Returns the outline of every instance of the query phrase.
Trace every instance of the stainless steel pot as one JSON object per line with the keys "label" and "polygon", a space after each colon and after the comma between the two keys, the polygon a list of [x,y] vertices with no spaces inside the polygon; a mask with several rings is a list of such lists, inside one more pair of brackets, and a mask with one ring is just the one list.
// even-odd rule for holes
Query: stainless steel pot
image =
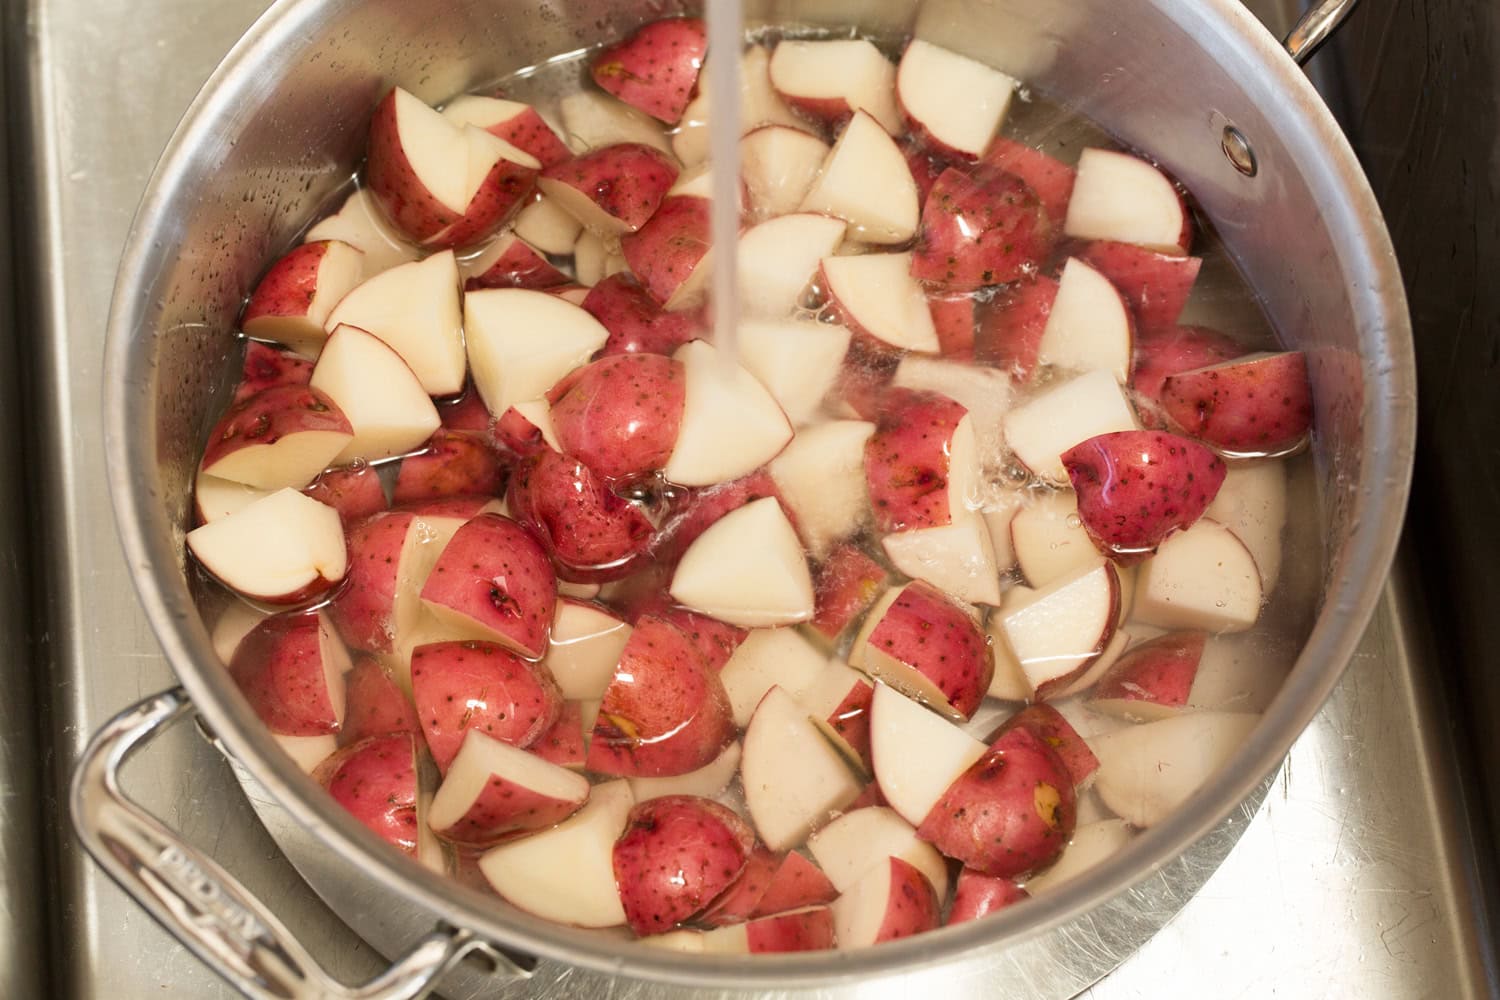
{"label": "stainless steel pot", "polygon": [[[1402,285],[1379,212],[1344,137],[1292,60],[1234,0],[880,0],[777,0],[748,4],[755,20],[921,36],[1002,67],[1101,123],[1126,143],[1150,151],[1194,191],[1286,340],[1309,353],[1317,407],[1316,467],[1326,551],[1316,623],[1284,689],[1232,763],[1169,821],[1146,832],[1084,879],[992,918],[864,952],[732,959],[658,953],[608,934],[555,927],[430,873],[384,846],[327,798],[278,750],[219,665],[191,591],[182,545],[198,448],[236,362],[235,314],[267,257],[291,241],[312,210],[349,177],[361,154],[368,110],[392,82],[433,101],[668,12],[660,4],[573,0],[451,0],[438,10],[404,0],[283,0],[256,24],[209,81],[173,138],[151,183],[124,254],[111,315],[105,388],[109,477],[120,532],[142,601],[182,685],[126,711],[97,735],[75,773],[72,808],[83,844],[152,914],[251,997],[415,996],[466,952],[487,952],[496,985],[523,975],[535,956],[606,975],[719,988],[787,989],[960,966],[998,992],[995,955],[1021,955],[1048,931],[1097,926],[1099,913],[1124,920],[1187,849],[1211,833],[1232,844],[1224,823],[1258,791],[1335,684],[1371,614],[1401,527],[1414,439],[1414,373]],[[277,921],[227,874],[131,804],[116,781],[120,762],[158,727],[193,710],[287,821],[282,832],[314,887],[377,945],[417,942],[380,980],[355,989],[332,982]],[[1291,43],[1305,55],[1351,0],[1328,0]]]}

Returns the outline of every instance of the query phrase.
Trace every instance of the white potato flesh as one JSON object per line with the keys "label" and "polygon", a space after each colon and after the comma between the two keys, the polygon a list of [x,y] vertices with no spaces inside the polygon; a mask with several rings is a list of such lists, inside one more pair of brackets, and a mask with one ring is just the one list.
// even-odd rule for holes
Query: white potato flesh
{"label": "white potato flesh", "polygon": [[1095,564],[1062,578],[1038,592],[1021,607],[1001,610],[1000,625],[1033,693],[1058,680],[1069,677],[1101,654],[1112,636],[1118,618],[1119,582],[1114,566],[1101,558]]}
{"label": "white potato flesh", "polygon": [[916,234],[920,211],[916,182],[902,152],[890,134],[870,115],[858,111],[841,132],[801,205],[801,211],[834,215],[849,223],[850,236],[874,244],[887,245],[904,243]]}
{"label": "white potato flesh", "polygon": [[1241,747],[1261,717],[1250,713],[1193,712],[1158,721],[1123,728],[1089,740],[1100,765],[1095,785],[1106,805],[1119,817],[1138,828],[1150,827],[1178,809]]}
{"label": "white potato flesh", "polygon": [[255,502],[234,514],[188,532],[187,547],[209,572],[237,592],[253,598],[275,600],[295,594],[319,580],[340,581],[347,571],[347,555],[342,524],[335,510],[292,489],[283,489]]}
{"label": "white potato flesh", "polygon": [[904,252],[825,257],[821,266],[831,296],[837,301],[849,324],[894,347],[918,352],[937,353],[940,346],[925,292],[910,274],[911,253]]}
{"label": "white potato flesh", "polygon": [[1074,238],[1118,241],[1140,245],[1163,253],[1178,254],[1185,252],[1185,235],[1190,229],[1183,199],[1169,178],[1150,163],[1131,154],[1100,149],[1085,149],[1081,154],[1064,226],[1065,234]]}
{"label": "white potato flesh", "polygon": [[1205,518],[1169,536],[1150,559],[1141,564],[1138,590],[1133,611],[1134,619],[1167,629],[1202,629],[1212,632],[1244,631],[1255,624],[1261,611],[1263,594],[1259,570],[1251,553],[1230,529]]}
{"label": "white potato flesh", "polygon": [[891,808],[872,806],[847,812],[812,835],[807,842],[808,850],[838,891],[846,891],[871,869],[891,857],[898,857],[914,866],[927,877],[940,899],[946,898],[949,881],[946,859],[930,844],[917,838],[916,828]]}
{"label": "white potato flesh", "polygon": [[745,800],[751,818],[764,844],[775,852],[801,844],[818,824],[859,797],[861,784],[840,753],[823,736],[802,705],[780,688],[772,688],[757,708],[744,735],[742,772]]}
{"label": "white potato flesh", "polygon": [[480,857],[478,867],[497,893],[516,906],[544,919],[579,927],[613,927],[626,922],[613,869],[613,846],[624,829],[634,799],[627,781],[617,780],[593,787],[586,805],[563,823],[520,840],[495,847]]}
{"label": "white potato flesh", "polygon": [[752,321],[741,323],[738,330],[740,363],[763,384],[780,406],[786,418],[795,426],[805,425],[816,417],[826,396],[838,379],[851,339],[851,333],[843,326],[806,319],[786,319],[777,321]]}
{"label": "white potato flesh", "polygon": [[768,470],[783,500],[793,513],[805,543],[814,558],[824,557],[834,542],[853,535],[870,517],[870,503],[864,475],[864,448],[876,425],[865,421],[839,420],[804,427],[771,463]]}
{"label": "white potato flesh", "polygon": [[675,572],[668,592],[683,605],[733,625],[749,628],[794,624],[812,619],[815,608],[811,575],[799,539],[775,497],[765,497],[738,508],[711,525],[687,548]]}
{"label": "white potato flesh", "polygon": [[877,683],[871,709],[871,739],[874,770],[882,794],[891,807],[913,826],[919,826],[950,785],[985,752],[986,746],[940,716],[884,684]]}
{"label": "white potato flesh", "polygon": [[398,265],[373,276],[352,290],[330,313],[324,325],[330,333],[341,324],[357,327],[379,338],[391,347],[414,373],[427,394],[437,396],[457,394],[464,388],[466,369],[463,322],[460,304],[460,278],[457,260],[452,251],[439,252],[419,261]]}
{"label": "white potato flesh", "polygon": [[1082,260],[1071,258],[1064,265],[1057,292],[1038,347],[1037,362],[1065,370],[1082,372],[1100,370],[1109,371],[1121,385],[1129,381],[1133,344],[1133,320],[1122,295],[1105,276]]}
{"label": "white potato flesh", "polygon": [[782,451],[794,434],[791,423],[771,392],[744,367],[724,357],[715,347],[703,341],[693,341],[680,347],[673,357],[684,365],[685,393],[679,436],[663,472],[669,481],[687,486],[704,486],[735,479],[757,469]]}
{"label": "white potato flesh", "polygon": [[625,621],[598,606],[570,600],[561,600],[556,605],[548,649],[543,661],[556,681],[564,698],[570,700],[601,699],[612,678],[621,653],[633,630]]}
{"label": "white potato flesh", "polygon": [[826,664],[825,656],[796,630],[787,628],[752,629],[718,673],[727,693],[737,726],[745,727],[770,687],[777,686],[797,698],[818,680]]}
{"label": "white potato flesh", "polygon": [[940,144],[968,157],[977,158],[987,147],[1003,125],[1017,81],[996,69],[921,39],[913,39],[903,54],[898,68],[896,84],[898,100],[906,116]]}
{"label": "white potato flesh", "polygon": [[477,389],[491,414],[500,415],[513,405],[541,398],[561,377],[584,363],[607,341],[610,332],[583,308],[542,291],[505,288],[468,292],[464,297],[464,320],[470,369]]}
{"label": "white potato flesh", "polygon": [[332,462],[342,465],[357,459],[374,462],[408,453],[420,447],[441,424],[441,419],[430,397],[411,369],[395,350],[375,336],[353,326],[340,326],[332,332],[313,371],[310,384],[334,401],[353,427],[354,435]]}
{"label": "white potato flesh", "polygon": [[1035,474],[1054,484],[1067,485],[1069,480],[1060,455],[1080,443],[1099,434],[1138,429],[1133,409],[1113,374],[1094,370],[1050,389],[1008,412],[1003,420],[1004,440],[1021,462]]}

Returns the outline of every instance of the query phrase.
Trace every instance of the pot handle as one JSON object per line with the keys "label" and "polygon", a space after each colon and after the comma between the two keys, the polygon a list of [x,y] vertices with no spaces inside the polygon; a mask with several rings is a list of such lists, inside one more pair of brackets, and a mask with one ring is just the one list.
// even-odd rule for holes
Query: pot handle
{"label": "pot handle", "polygon": [[1283,44],[1287,52],[1298,65],[1304,65],[1341,24],[1353,10],[1359,0],[1320,0],[1306,11],[1283,40]]}
{"label": "pot handle", "polygon": [[254,1000],[404,1000],[425,995],[442,973],[468,953],[485,946],[468,930],[440,925],[378,977],[363,985],[350,988],[332,979],[274,915],[218,864],[185,842],[121,792],[118,775],[126,759],[165,727],[185,715],[192,704],[180,686],[147,699],[111,719],[91,740],[73,773],[70,800],[73,822],[84,848],[152,917],[241,992]]}

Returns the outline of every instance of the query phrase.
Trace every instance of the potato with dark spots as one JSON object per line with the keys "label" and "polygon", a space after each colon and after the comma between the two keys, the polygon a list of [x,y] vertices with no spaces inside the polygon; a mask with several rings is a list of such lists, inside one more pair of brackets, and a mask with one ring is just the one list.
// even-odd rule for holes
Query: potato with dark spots
{"label": "potato with dark spots", "polygon": [[1121,431],[1090,437],[1060,456],[1077,496],[1079,517],[1088,535],[1100,552],[1125,566],[1146,559],[1167,536],[1196,522],[1216,496],[1227,472],[1224,461],[1210,449],[1186,437],[1161,431]]}
{"label": "potato with dark spots", "polygon": [[1169,376],[1162,385],[1162,407],[1173,424],[1222,452],[1237,457],[1260,457],[1287,454],[1304,445],[1312,428],[1312,393],[1305,356],[1301,351],[1248,355],[1240,359]]}
{"label": "potato with dark spots", "polygon": [[544,665],[526,661],[498,644],[478,641],[447,641],[416,646],[411,655],[411,681],[416,711],[428,749],[441,772],[445,772],[462,745],[467,731],[474,728],[497,740],[527,749],[556,723],[564,702],[554,679]]}
{"label": "potato with dark spots", "polygon": [[501,642],[528,657],[538,658],[545,653],[556,601],[556,585],[551,561],[541,543],[517,521],[495,513],[483,513],[471,519],[456,531],[436,561],[422,588],[421,598],[427,609],[446,625],[474,637]]}
{"label": "potato with dark spots", "polygon": [[583,463],[605,480],[624,481],[663,469],[676,443],[685,401],[685,376],[681,362],[656,354],[624,354],[604,357],[570,373],[547,393],[552,422],[563,453]]}
{"label": "potato with dark spots", "polygon": [[1053,228],[1038,196],[1021,178],[983,165],[966,171],[951,167],[939,176],[924,201],[911,267],[912,276],[931,286],[948,291],[973,291],[984,287],[1009,283],[1037,270],[1045,262],[1051,250]]}
{"label": "potato with dark spots", "polygon": [[714,801],[696,796],[664,796],[634,805],[613,851],[614,872],[629,926],[639,934],[662,933],[695,916],[740,876],[755,845],[754,831],[735,813]]}
{"label": "potato with dark spots", "polygon": [[540,540],[560,577],[575,582],[603,582],[621,579],[638,570],[647,557],[656,531],[641,508],[611,491],[603,480],[582,462],[545,448],[517,467],[507,495],[512,514]]}
{"label": "potato with dark spots", "polygon": [[1057,753],[1028,729],[1017,728],[1001,733],[986,753],[951,785],[918,828],[918,836],[934,844],[944,854],[981,873],[1010,878],[1045,868],[1057,859],[1069,841],[1076,823],[1075,793],[1070,774]]}
{"label": "potato with dark spots", "polygon": [[640,617],[621,655],[616,671],[605,693],[589,746],[588,769],[615,776],[664,777],[685,774],[709,764],[734,738],[736,730],[729,700],[718,674],[710,669],[694,644],[678,629],[657,617]]}

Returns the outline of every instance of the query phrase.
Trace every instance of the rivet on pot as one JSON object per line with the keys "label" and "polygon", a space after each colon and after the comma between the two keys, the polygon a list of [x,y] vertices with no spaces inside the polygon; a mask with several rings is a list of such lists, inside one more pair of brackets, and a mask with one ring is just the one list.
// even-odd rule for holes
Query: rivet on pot
{"label": "rivet on pot", "polygon": [[1221,147],[1226,157],[1239,172],[1248,177],[1253,177],[1257,174],[1258,166],[1254,151],[1246,137],[1234,125],[1226,125],[1222,131]]}

